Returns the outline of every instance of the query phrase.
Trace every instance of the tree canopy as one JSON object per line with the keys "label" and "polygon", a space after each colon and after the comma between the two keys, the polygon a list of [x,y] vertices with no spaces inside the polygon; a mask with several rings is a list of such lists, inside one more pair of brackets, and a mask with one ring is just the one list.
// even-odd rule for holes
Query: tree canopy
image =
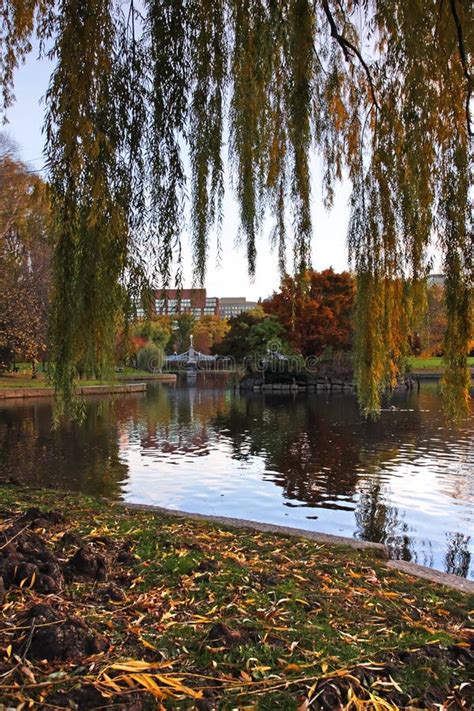
{"label": "tree canopy", "polygon": [[287,338],[296,350],[304,356],[321,355],[325,349],[330,348],[336,351],[346,351],[352,347],[353,326],[354,280],[348,272],[335,273],[333,269],[327,269],[321,272],[310,270],[299,274],[296,279],[287,274],[282,281],[280,290],[273,294],[271,298],[262,303],[265,311],[276,316],[285,329]]}
{"label": "tree canopy", "polygon": [[45,354],[47,339],[47,318],[49,306],[50,271],[51,249],[48,239],[49,210],[45,183],[37,176],[31,174],[25,165],[17,158],[15,147],[4,135],[0,134],[0,369],[22,359],[33,363],[33,373],[36,360]]}
{"label": "tree canopy", "polygon": [[136,0],[5,0],[1,6],[0,66],[5,106],[11,103],[13,71],[29,50],[34,32],[55,62],[46,99],[46,145],[56,245],[53,337],[56,386],[65,395],[71,392],[76,361],[85,357],[99,368],[110,360],[117,316],[123,306],[123,282],[133,291],[144,273],[143,245],[150,248],[166,286],[175,268],[179,281],[184,199],[189,187],[197,281],[204,280],[210,232],[221,221],[224,186],[224,137],[228,143],[232,178],[240,207],[241,234],[247,249],[250,274],[255,270],[256,239],[266,213],[274,216],[273,238],[283,272],[287,231],[292,237],[296,271],[310,266],[311,212],[310,155],[317,155],[323,167],[325,203],[331,206],[335,182],[345,175],[352,182],[351,215],[348,234],[350,260],[357,274],[356,368],[360,403],[366,412],[378,411],[381,389],[397,375],[397,358],[422,304],[421,292],[434,244],[440,252],[446,277],[447,328],[444,346],[448,403],[458,410],[468,403],[468,375],[465,356],[471,321],[473,243],[469,211],[470,117],[474,20],[466,0]]}

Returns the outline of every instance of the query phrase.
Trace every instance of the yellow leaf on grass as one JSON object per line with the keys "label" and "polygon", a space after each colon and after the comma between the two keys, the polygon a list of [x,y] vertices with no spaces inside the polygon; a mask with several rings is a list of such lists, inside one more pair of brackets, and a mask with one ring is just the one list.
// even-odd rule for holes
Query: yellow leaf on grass
{"label": "yellow leaf on grass", "polygon": [[128,661],[114,663],[107,668],[119,671],[128,671],[133,672],[142,671],[148,669],[158,668],[162,668],[171,664],[168,662],[164,662],[152,663],[139,660],[126,660]]}
{"label": "yellow leaf on grass", "polygon": [[156,679],[162,683],[169,686],[175,690],[192,698],[198,699],[202,699],[202,691],[196,691],[182,684],[180,680],[168,677],[165,677],[160,675],[156,675]]}
{"label": "yellow leaf on grass", "polygon": [[285,672],[292,671],[299,671],[301,668],[301,666],[295,663],[290,663],[286,665],[284,669]]}
{"label": "yellow leaf on grass", "polygon": [[130,674],[131,678],[135,681],[141,686],[146,689],[150,692],[156,697],[161,699],[166,698],[167,694],[160,688],[152,676],[148,674]]}

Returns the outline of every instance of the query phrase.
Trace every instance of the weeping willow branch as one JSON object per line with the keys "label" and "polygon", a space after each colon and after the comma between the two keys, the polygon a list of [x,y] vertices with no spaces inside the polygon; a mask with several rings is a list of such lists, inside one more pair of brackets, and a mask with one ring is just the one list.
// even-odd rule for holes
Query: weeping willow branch
{"label": "weeping willow branch", "polygon": [[331,31],[331,35],[339,44],[343,52],[346,61],[351,62],[351,52],[355,55],[364,69],[370,88],[373,103],[378,110],[380,110],[380,106],[377,99],[373,80],[371,72],[361,53],[355,45],[346,37],[338,31],[337,26],[329,6],[328,0],[321,0],[323,9],[328,21]]}
{"label": "weeping willow branch", "polygon": [[468,66],[467,54],[465,46],[461,22],[456,7],[456,0],[449,0],[451,11],[456,28],[459,52],[467,85],[466,104],[466,114],[467,128],[469,136],[473,135],[471,127],[471,123],[470,106],[472,94],[472,78]]}
{"label": "weeping willow branch", "polygon": [[[0,65],[4,105],[11,104],[13,72],[30,50],[34,36],[52,42],[54,67],[47,95],[46,143],[55,241],[55,291],[52,336],[56,390],[68,401],[78,371],[102,372],[112,364],[115,326],[139,295],[146,277],[164,287],[182,282],[182,237],[188,205],[196,282],[205,280],[211,236],[221,228],[224,187],[223,145],[228,135],[230,174],[240,210],[239,233],[246,248],[249,273],[255,274],[258,240],[269,213],[273,219],[272,240],[283,273],[289,240],[293,248],[295,270],[305,270],[312,258],[312,155],[321,161],[324,205],[332,206],[335,184],[346,175],[352,184],[351,212],[348,234],[349,255],[357,275],[356,371],[360,406],[367,414],[379,411],[383,393],[403,371],[409,333],[420,320],[430,252],[436,247],[445,266],[448,322],[445,347],[447,400],[452,413],[466,410],[468,399],[466,355],[472,319],[473,246],[469,204],[470,138],[469,104],[472,93],[471,53],[474,19],[463,2],[428,0],[144,0],[138,11],[135,0],[5,0],[1,6]],[[368,62],[360,48],[371,46],[375,61]],[[356,6],[361,22],[353,20]]]}

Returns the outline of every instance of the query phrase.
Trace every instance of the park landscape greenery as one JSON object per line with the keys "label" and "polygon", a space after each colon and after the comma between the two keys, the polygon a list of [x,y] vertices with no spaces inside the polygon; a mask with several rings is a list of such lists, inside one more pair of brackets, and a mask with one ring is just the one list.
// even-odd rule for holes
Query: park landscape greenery
{"label": "park landscape greenery", "polygon": [[283,272],[288,228],[291,222],[295,271],[302,272],[310,265],[311,211],[310,155],[317,154],[322,162],[325,203],[330,206],[336,181],[344,176],[352,183],[349,253],[357,276],[355,353],[358,396],[365,413],[378,411],[381,391],[396,378],[407,334],[416,329],[431,246],[437,245],[446,278],[447,325],[444,344],[446,403],[451,413],[464,411],[468,397],[467,344],[471,327],[473,248],[469,209],[473,20],[468,4],[459,0],[314,0],[215,0],[155,0],[120,2],[112,0],[9,0],[2,4],[1,67],[5,108],[13,101],[13,74],[29,50],[34,34],[55,63],[46,99],[46,149],[55,257],[52,342],[55,386],[65,402],[70,400],[78,364],[84,361],[100,373],[113,359],[116,328],[130,297],[136,296],[147,275],[150,253],[165,286],[181,276],[181,238],[188,184],[191,198],[192,236],[197,281],[204,280],[210,235],[221,220],[224,185],[224,135],[229,136],[229,163],[240,208],[241,236],[246,245],[250,273],[254,273],[257,237],[266,213],[274,217],[273,237]]}
{"label": "park landscape greenery", "polygon": [[230,709],[300,711],[308,709],[390,711],[400,708],[472,708],[472,642],[468,630],[473,604],[470,596],[388,569],[377,551],[361,551],[280,535],[233,529],[178,517],[126,509],[102,500],[57,492],[1,487],[0,566],[6,583],[2,611],[0,701],[21,708],[101,708],[105,705],[125,709]]}
{"label": "park landscape greenery", "polygon": [[[204,282],[211,233],[222,223],[225,166],[229,166],[240,208],[240,236],[246,247],[250,274],[254,274],[258,236],[269,213],[273,218],[272,240],[279,257],[283,288],[259,311],[227,324],[200,324],[202,350],[234,348],[246,333],[248,347],[263,355],[266,343],[278,341],[281,351],[317,352],[323,345],[319,327],[326,322],[335,348],[354,347],[358,398],[365,414],[378,412],[382,390],[397,378],[408,347],[418,349],[431,249],[437,248],[445,276],[444,307],[430,294],[436,329],[436,352],[445,355],[445,400],[451,414],[462,413],[468,398],[467,354],[472,326],[473,245],[469,209],[473,26],[469,3],[458,0],[128,0],[5,0],[0,7],[0,73],[5,111],[14,99],[13,74],[36,40],[55,65],[45,100],[48,183],[44,184],[2,149],[1,264],[0,347],[36,362],[47,346],[59,405],[72,406],[77,373],[107,374],[119,353],[123,361],[145,349],[185,345],[194,326],[188,318],[131,323],[132,306],[158,277],[164,287],[182,280],[181,236],[189,191],[197,282]],[[350,551],[297,539],[244,532],[183,519],[126,510],[94,499],[3,486],[0,531],[2,626],[0,633],[0,700],[18,707],[95,708],[109,702],[127,708],[331,709],[340,704],[351,710],[443,705],[447,708],[472,708],[472,598],[390,570],[372,553]],[[337,180],[349,179],[352,189],[348,243],[356,289],[347,275],[315,275],[311,270],[311,156],[322,161],[324,202],[330,208]],[[341,289],[336,309],[317,301],[318,280]],[[50,341],[46,338],[44,305],[51,290]],[[289,239],[293,248],[293,278],[285,259]],[[345,320],[354,309],[355,335]]]}

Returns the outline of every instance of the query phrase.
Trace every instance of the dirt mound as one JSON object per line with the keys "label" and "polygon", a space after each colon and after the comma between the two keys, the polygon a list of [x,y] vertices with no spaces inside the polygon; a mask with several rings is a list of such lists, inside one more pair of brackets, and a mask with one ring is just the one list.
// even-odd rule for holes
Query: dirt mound
{"label": "dirt mound", "polygon": [[0,575],[3,579],[5,590],[15,586],[29,587],[45,594],[56,593],[62,589],[64,581],[61,563],[58,558],[50,549],[42,537],[32,529],[40,522],[42,528],[50,527],[60,522],[59,514],[52,512],[41,514],[38,509],[31,509],[20,517],[10,526],[0,532]]}
{"label": "dirt mound", "polygon": [[81,619],[69,616],[65,618],[48,604],[35,604],[26,611],[25,615],[20,618],[20,623],[27,631],[18,647],[18,652],[25,658],[38,660],[45,659],[49,661],[59,660],[63,661],[81,659],[103,651],[108,647],[107,641],[93,630],[88,628]]}
{"label": "dirt mound", "polygon": [[108,578],[108,563],[107,559],[104,555],[97,553],[91,545],[84,545],[70,558],[65,567],[66,575],[71,579],[76,579],[104,581]]}
{"label": "dirt mound", "polygon": [[38,507],[32,507],[26,511],[23,515],[18,518],[18,524],[23,525],[30,524],[31,528],[48,528],[65,522],[65,518],[59,511],[50,511],[42,512]]}
{"label": "dirt mound", "polygon": [[[12,591],[4,609],[9,609],[0,637],[0,648],[9,650],[0,665],[2,677],[9,679],[12,689],[20,688],[26,678],[34,682],[39,670],[49,668],[53,678],[56,673],[62,675],[62,665],[84,669],[83,664],[92,657],[92,669],[96,663],[93,656],[115,648],[103,633],[113,628],[109,618],[101,619],[102,611],[118,609],[127,599],[126,589],[137,575],[134,568],[138,559],[132,551],[133,543],[130,539],[118,539],[103,535],[89,536],[74,530],[59,511],[45,511],[34,506],[23,513],[4,511],[0,512],[0,604],[5,601],[5,596]],[[45,690],[45,702],[48,708],[96,709],[111,705],[120,711],[139,711],[151,704],[148,693],[130,693],[118,699],[105,698],[90,682],[60,691]]]}

